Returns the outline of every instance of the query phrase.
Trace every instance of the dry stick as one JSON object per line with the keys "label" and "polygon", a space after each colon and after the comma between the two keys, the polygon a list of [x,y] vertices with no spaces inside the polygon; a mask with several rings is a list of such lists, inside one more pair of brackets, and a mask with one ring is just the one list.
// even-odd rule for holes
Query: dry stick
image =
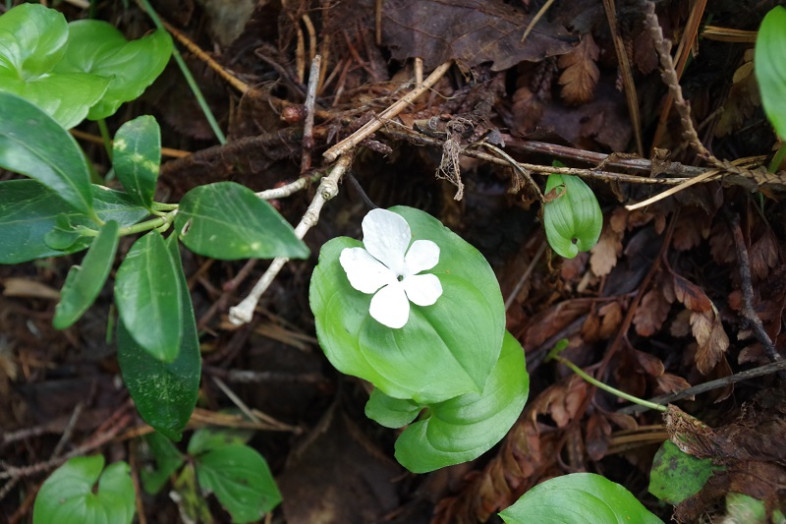
{"label": "dry stick", "polygon": [[[700,23],[706,8],[707,0],[698,0],[693,6],[677,51],[678,60],[675,69],[678,78],[681,78],[689,55],[693,46],[686,43],[695,41],[698,33]],[[653,148],[659,145],[664,134],[670,113],[673,101],[673,94],[669,92],[660,113],[658,125],[652,142]]]}
{"label": "dry stick", "polygon": [[[101,137],[75,129],[70,129],[69,133],[75,137],[95,144],[104,145],[104,141]],[[187,151],[164,147],[161,147],[161,155],[167,157],[180,158],[185,157],[191,154],[191,152]],[[114,142],[111,140],[110,144]]]}
{"label": "dry stick", "polygon": [[537,23],[543,16],[553,4],[555,0],[548,0],[538,11],[534,16],[527,26],[519,42],[523,44]]}
{"label": "dry stick", "polygon": [[619,64],[622,76],[623,84],[637,148],[638,155],[644,157],[643,144],[641,136],[641,120],[635,83],[634,83],[630,65],[624,43],[619,33],[616,15],[616,8],[614,0],[603,0],[603,3]]}
{"label": "dry stick", "polygon": [[481,145],[492,151],[510,163],[514,170],[522,176],[527,184],[537,196],[539,201],[542,203],[544,202],[544,197],[539,187],[532,178],[528,170],[524,169],[516,160],[499,148],[486,142],[482,142]]}
{"label": "dry stick", "polygon": [[[685,398],[730,385],[741,381],[755,378],[786,370],[786,358],[782,360],[744,371],[725,377],[706,382],[683,390],[672,394],[659,396],[649,399],[649,402],[660,404],[667,404]],[[637,405],[633,405],[617,410],[617,413],[626,414],[635,414],[647,410],[647,408]]]}
{"label": "dry stick", "polygon": [[[343,175],[351,166],[353,158],[353,153],[349,152],[342,155],[328,176],[322,179],[316,194],[294,231],[298,239],[302,239],[309,230],[318,223],[320,213],[322,208],[327,201],[335,197],[338,193],[338,183]],[[288,260],[286,257],[279,257],[274,260],[246,298],[236,306],[232,307],[229,312],[229,321],[236,325],[242,325],[251,321],[255,309],[263,293],[269,286]]]}
{"label": "dry stick", "polygon": [[320,76],[321,64],[321,55],[315,55],[312,61],[309,76],[306,98],[304,106],[306,113],[303,132],[301,164],[300,172],[303,174],[310,170],[312,161],[311,156],[311,152],[315,144],[313,135],[314,119],[314,108],[316,100],[316,94]]}
{"label": "dry stick", "polygon": [[373,133],[381,128],[385,123],[399,114],[411,103],[431,87],[447,72],[451,65],[450,60],[437,67],[423,82],[421,86],[415,88],[376,117],[371,120],[351,135],[323,153],[323,157],[329,162],[333,162],[338,157],[353,149],[359,144]]}
{"label": "dry stick", "polygon": [[[516,162],[517,167],[532,172],[545,175],[554,173],[570,175],[612,182],[657,185],[676,185],[685,182],[689,178],[651,178],[591,169],[563,167]],[[382,132],[393,139],[408,139],[417,145],[428,145],[442,148],[445,140],[425,135],[392,121],[393,125]],[[462,150],[461,155],[475,158],[499,165],[507,166],[511,165],[509,161],[482,151],[475,150],[470,147]]]}
{"label": "dry stick", "polygon": [[[740,225],[740,217],[735,213],[728,217],[732,230],[741,281],[742,301],[742,315],[749,323],[757,339],[762,345],[767,356],[773,363],[782,359],[766,331],[760,318],[756,313],[753,307],[753,291],[749,257],[745,242]],[[781,378],[786,378],[781,372]]]}
{"label": "dry stick", "polygon": [[180,42],[199,59],[206,63],[209,67],[241,93],[245,94],[249,89],[248,85],[229,73],[215,60],[184,34],[162,19],[163,26]]}

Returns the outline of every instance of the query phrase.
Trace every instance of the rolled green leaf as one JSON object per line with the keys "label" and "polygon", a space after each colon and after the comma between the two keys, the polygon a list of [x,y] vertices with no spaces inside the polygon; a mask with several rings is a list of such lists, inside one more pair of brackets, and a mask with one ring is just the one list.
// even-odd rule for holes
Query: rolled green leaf
{"label": "rolled green leaf", "polygon": [[589,251],[597,242],[601,232],[603,221],[602,213],[597,199],[592,191],[581,178],[575,176],[551,174],[548,178],[546,187],[547,201],[544,205],[544,226],[549,244],[556,253],[567,258],[573,258],[580,252]]}
{"label": "rolled green leaf", "polygon": [[69,272],[61,292],[61,298],[56,308],[53,323],[55,329],[64,329],[76,322],[95,300],[104,284],[112,267],[118,243],[118,224],[114,221],[109,221],[103,227],[91,245],[81,264],[72,266]]}

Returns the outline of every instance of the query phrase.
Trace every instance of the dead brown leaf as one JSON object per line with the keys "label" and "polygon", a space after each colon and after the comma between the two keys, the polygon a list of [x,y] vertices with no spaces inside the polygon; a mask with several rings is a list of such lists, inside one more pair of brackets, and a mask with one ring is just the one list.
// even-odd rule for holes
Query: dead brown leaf
{"label": "dead brown leaf", "polygon": [[600,308],[598,312],[602,319],[599,332],[600,339],[609,339],[612,335],[616,333],[619,328],[623,315],[622,307],[619,302],[615,301],[607,304]]}
{"label": "dead brown leaf", "polygon": [[683,208],[675,225],[672,243],[673,247],[680,251],[686,251],[700,245],[702,240],[709,236],[711,224],[711,216],[704,210],[696,206],[689,206]]}
{"label": "dead brown leaf", "polygon": [[492,71],[500,71],[508,69],[523,61],[536,62],[550,56],[560,55],[570,50],[569,34],[563,27],[541,19],[524,42],[520,42],[523,31],[532,20],[532,16],[519,9],[498,0],[389,0],[383,5],[382,42],[391,49],[393,59],[402,60],[418,57],[422,58],[426,68],[431,69],[449,60],[457,60],[467,67],[476,66],[484,62],[492,62]]}
{"label": "dead brown leaf", "polygon": [[764,279],[778,263],[779,257],[779,250],[777,242],[771,230],[767,229],[763,233],[751,246],[749,250],[750,267],[752,276],[756,279]]}
{"label": "dead brown leaf", "polygon": [[664,295],[661,287],[655,286],[645,293],[634,315],[633,322],[636,332],[642,336],[648,337],[660,330],[669,313],[673,299],[670,301]]}
{"label": "dead brown leaf", "polygon": [[558,333],[576,319],[589,311],[590,301],[577,299],[561,302],[546,310],[541,312],[532,319],[524,337],[524,346],[528,351],[536,348]]}
{"label": "dead brown leaf", "polygon": [[751,116],[755,108],[760,105],[760,95],[754,73],[753,54],[753,48],[746,51],[743,63],[737,68],[732,78],[732,85],[728,95],[721,108],[721,112],[714,128],[715,137],[721,137],[729,134],[741,128],[747,118]]}
{"label": "dead brown leaf", "polygon": [[719,221],[714,224],[711,230],[709,239],[710,251],[717,264],[729,264],[736,261],[735,249],[731,233],[725,223]]}
{"label": "dead brown leaf", "polygon": [[691,384],[683,377],[670,373],[664,373],[656,378],[657,386],[655,390],[655,394],[670,394],[690,388]]}
{"label": "dead brown leaf", "polygon": [[665,366],[661,360],[655,356],[645,352],[632,348],[632,354],[638,364],[643,371],[653,377],[659,377],[663,375],[665,370]]}
{"label": "dead brown leaf", "polygon": [[563,70],[558,82],[562,86],[561,93],[562,99],[569,105],[579,105],[592,100],[600,75],[596,62],[600,50],[589,33],[582,36],[580,43],[567,53],[560,56],[558,63]]}
{"label": "dead brown leaf", "polygon": [[598,276],[605,276],[609,274],[618,261],[619,256],[622,252],[622,243],[623,231],[615,231],[610,220],[604,224],[598,243],[590,250],[590,265],[594,274]]}
{"label": "dead brown leaf", "polygon": [[695,358],[697,368],[702,375],[706,375],[713,370],[718,363],[729,346],[729,340],[716,313],[713,310],[700,312],[696,311],[692,312],[690,318],[691,329],[698,345]]}
{"label": "dead brown leaf", "polygon": [[703,290],[696,285],[674,272],[673,277],[674,291],[676,299],[683,304],[691,311],[702,312],[706,312],[712,309],[712,303]]}
{"label": "dead brown leaf", "polygon": [[609,442],[612,430],[611,425],[604,415],[598,412],[594,412],[587,420],[585,445],[587,453],[592,460],[597,461],[601,460],[605,455],[609,447]]}

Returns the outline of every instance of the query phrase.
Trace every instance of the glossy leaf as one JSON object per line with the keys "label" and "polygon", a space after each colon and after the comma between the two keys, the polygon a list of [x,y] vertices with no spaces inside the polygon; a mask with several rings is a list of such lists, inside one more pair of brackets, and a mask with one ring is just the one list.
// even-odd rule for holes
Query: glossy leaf
{"label": "glossy leaf", "polygon": [[415,473],[423,473],[475,459],[499,442],[507,433],[518,418],[526,402],[529,390],[529,379],[526,369],[523,348],[510,333],[506,333],[499,359],[482,393],[470,393],[430,406],[423,418],[407,427],[395,443],[396,458],[403,466]]}
{"label": "glossy leaf", "polygon": [[151,208],[157,180],[161,158],[161,144],[160,129],[154,117],[150,116],[141,116],[122,125],[115,135],[113,146],[113,166],[116,175],[134,201],[146,208]]}
{"label": "glossy leaf", "polygon": [[609,524],[662,524],[662,521],[650,512],[624,487],[596,474],[588,473],[575,473],[550,479],[529,490],[513,505],[498,514],[507,524],[522,524],[534,522],[546,524],[584,524],[588,523]]}
{"label": "glossy leaf", "polygon": [[362,246],[359,241],[344,237],[335,238],[323,246],[310,284],[310,300],[320,344],[331,363],[341,372],[368,380],[390,397],[413,400],[423,405],[446,400],[465,393],[482,391],[488,377],[497,362],[505,329],[504,305],[496,278],[488,263],[477,250],[442,225],[438,220],[419,210],[402,206],[390,209],[405,218],[411,227],[413,240],[426,239],[434,241],[440,248],[439,263],[427,272],[439,278],[443,292],[434,305],[422,307],[413,304],[407,324],[402,329],[389,329],[370,317],[369,308],[372,295],[359,292],[351,286],[338,259],[343,248]]}
{"label": "glossy leaf", "polygon": [[53,74],[53,69],[64,55],[69,31],[64,16],[56,10],[33,4],[21,4],[0,17],[0,91],[13,93],[30,101],[66,128],[71,128],[84,119],[90,107],[98,101],[107,89],[109,82],[107,78],[82,72],[69,74]]}
{"label": "glossy leaf", "polygon": [[197,429],[189,440],[188,453],[193,456],[201,454],[211,450],[216,449],[230,445],[242,445],[247,443],[253,435],[253,430],[238,428],[208,428]]}
{"label": "glossy leaf", "polygon": [[48,115],[26,100],[7,93],[0,92],[0,167],[31,177],[48,187],[77,210],[88,215],[92,214],[93,205],[88,168],[83,154],[71,135]]}
{"label": "glossy leaf", "polygon": [[175,261],[168,251],[161,235],[156,231],[152,231],[135,241],[117,271],[115,287],[115,300],[121,322],[133,339],[153,357],[164,362],[171,362],[177,357],[180,346],[183,321],[182,295]]}
{"label": "glossy leaf", "polygon": [[36,4],[21,4],[9,10],[0,17],[0,78],[34,76],[42,75],[50,71],[63,55],[68,35],[68,25],[62,13]]}
{"label": "glossy leaf", "polygon": [[170,439],[157,432],[153,432],[145,437],[145,441],[155,461],[155,468],[143,468],[140,472],[140,477],[145,491],[150,494],[157,494],[169,480],[169,478],[183,463],[185,459],[184,455],[180,453]]}
{"label": "glossy leaf", "polygon": [[[100,455],[72,458],[60,467],[45,481],[36,497],[33,515],[33,524],[48,524],[52,523],[65,524],[131,524],[135,511],[135,494],[129,467],[125,462],[116,462],[104,469],[104,457]],[[94,488],[97,481],[98,487]]]}
{"label": "glossy leaf", "polygon": [[786,139],[786,107],[783,102],[786,98],[786,62],[783,58],[783,51],[786,47],[786,9],[782,6],[775,6],[763,19],[756,39],[754,59],[754,70],[761,94],[763,108],[770,122],[781,139]]}
{"label": "glossy leaf", "polygon": [[121,104],[139,97],[143,92],[161,73],[169,60],[172,50],[172,40],[167,32],[160,29],[140,39],[127,41],[121,32],[107,22],[96,20],[79,20],[69,24],[69,35],[65,55],[55,68],[56,73],[89,73],[107,78],[110,82],[100,101],[90,108],[88,119],[95,120],[108,117],[115,113]]}
{"label": "glossy leaf", "polygon": [[77,321],[96,299],[106,280],[113,264],[118,242],[118,224],[114,221],[108,221],[101,229],[98,235],[93,241],[81,264],[72,266],[69,272],[61,292],[61,298],[56,308],[53,323],[55,329],[65,329]]}
{"label": "glossy leaf", "polygon": [[175,441],[180,440],[183,429],[188,421],[196,403],[201,375],[201,360],[193,308],[181,264],[176,239],[172,235],[167,241],[169,254],[173,258],[181,295],[181,344],[175,360],[169,364],[154,357],[137,343],[121,322],[118,322],[117,331],[118,358],[122,376],[140,414],[144,420],[162,434]]}
{"label": "glossy leaf", "polygon": [[588,251],[597,243],[602,228],[603,218],[598,201],[591,189],[581,178],[575,176],[551,174],[548,178],[546,186],[547,199],[552,199],[544,204],[544,226],[549,244],[556,253],[567,258],[573,258],[580,252]]}
{"label": "glossy leaf", "polygon": [[374,389],[371,393],[370,397],[365,407],[365,415],[381,425],[390,428],[400,428],[412,422],[418,415],[423,407],[412,401],[407,399],[397,399],[389,397],[383,393],[378,389]]}
{"label": "glossy leaf", "polygon": [[714,465],[710,459],[701,459],[692,456],[680,450],[678,446],[667,440],[663,444],[655,455],[650,475],[648,491],[660,499],[675,505],[701,491],[706,482],[715,472],[724,468]]}
{"label": "glossy leaf", "polygon": [[196,459],[196,467],[197,479],[201,488],[215,493],[220,503],[231,515],[234,523],[256,522],[281,502],[281,495],[265,460],[258,452],[248,446],[235,444],[214,449]]}
{"label": "glossy leaf", "polygon": [[[26,179],[0,182],[0,260],[0,264],[15,264],[39,258],[63,255],[80,251],[88,247],[94,238],[81,236],[64,250],[54,249],[48,245],[45,239],[54,228],[68,224],[72,227],[97,227],[91,219],[75,210],[53,192],[34,180]],[[148,215],[149,211],[133,203],[127,194],[96,185],[90,187],[96,213],[102,221],[115,220],[121,228],[137,223]]]}
{"label": "glossy leaf", "polygon": [[197,187],[188,192],[181,201],[175,220],[175,227],[184,245],[193,252],[213,258],[229,260],[253,258],[273,258],[277,257],[306,258],[310,252],[301,240],[296,237],[292,228],[270,204],[256,196],[254,192],[244,186],[231,182],[220,182]]}

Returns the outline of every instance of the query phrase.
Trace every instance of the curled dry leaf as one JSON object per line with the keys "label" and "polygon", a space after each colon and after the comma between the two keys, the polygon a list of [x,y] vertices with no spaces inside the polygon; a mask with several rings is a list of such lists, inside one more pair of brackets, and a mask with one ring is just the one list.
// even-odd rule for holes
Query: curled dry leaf
{"label": "curled dry leaf", "polygon": [[599,49],[590,33],[583,35],[579,44],[570,51],[559,57],[559,67],[564,69],[558,81],[562,87],[561,94],[564,101],[570,105],[580,105],[593,99],[595,91],[600,75],[599,70],[595,62],[599,55]]}
{"label": "curled dry leaf", "polygon": [[720,361],[723,355],[729,346],[729,339],[725,332],[716,312],[714,310],[701,312],[695,311],[690,314],[690,323],[692,331],[698,345],[695,357],[697,369],[704,375],[710,373]]}
{"label": "curled dry leaf", "polygon": [[713,306],[710,300],[701,288],[686,279],[675,273],[673,276],[674,291],[676,299],[680,302],[685,305],[688,310],[699,312],[706,312],[712,310]]}
{"label": "curled dry leaf", "polygon": [[598,276],[607,276],[616,265],[619,257],[622,252],[622,242],[623,232],[614,230],[609,220],[604,226],[597,244],[590,250],[590,265],[594,274]]}
{"label": "curled dry leaf", "polygon": [[776,267],[779,259],[779,250],[777,242],[771,230],[767,229],[751,246],[749,250],[750,267],[752,275],[755,279],[764,279],[769,273],[772,268]]}
{"label": "curled dry leaf", "polygon": [[657,386],[655,390],[655,394],[669,394],[678,392],[690,388],[691,384],[683,377],[669,373],[664,373],[656,378]]}

